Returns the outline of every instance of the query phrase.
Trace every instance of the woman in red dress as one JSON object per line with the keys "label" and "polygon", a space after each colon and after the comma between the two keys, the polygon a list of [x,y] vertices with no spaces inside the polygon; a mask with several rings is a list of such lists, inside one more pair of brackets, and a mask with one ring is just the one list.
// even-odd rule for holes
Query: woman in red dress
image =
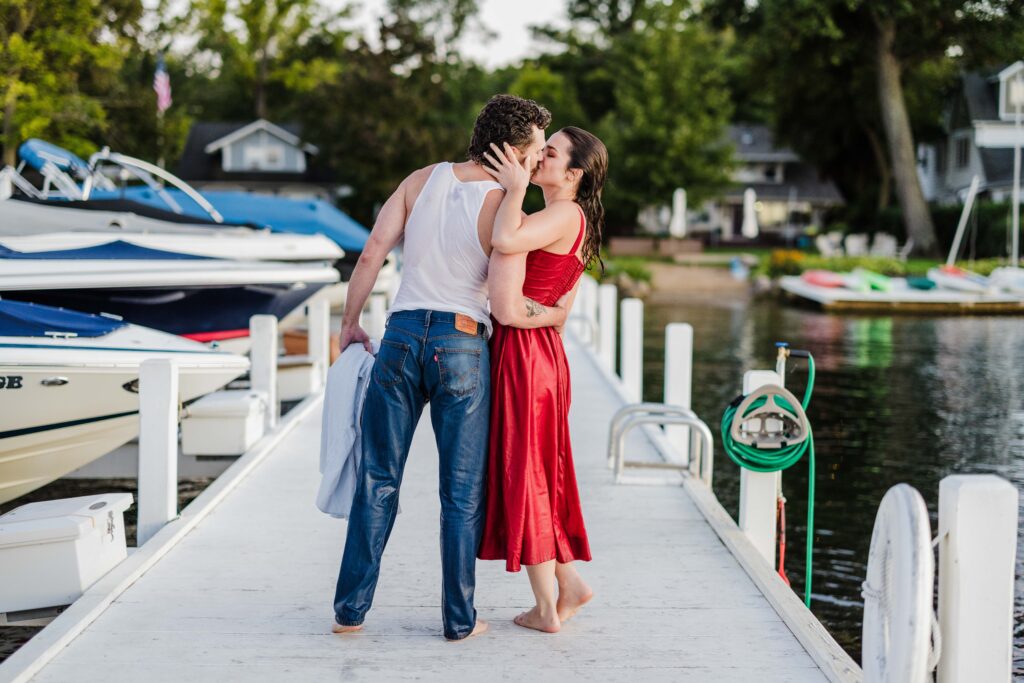
{"label": "woman in red dress", "polygon": [[[491,173],[507,190],[496,216],[491,246],[502,254],[522,254],[525,266],[522,290],[506,298],[492,284],[491,301],[495,321],[491,344],[492,387],[487,514],[478,558],[506,561],[506,571],[517,572],[525,564],[537,605],[514,620],[520,626],[553,633],[593,596],[572,562],[591,559],[579,498],[572,457],[568,420],[570,380],[560,329],[545,327],[530,329],[503,325],[503,301],[527,296],[527,315],[536,315],[570,292],[565,308],[571,307],[577,284],[586,267],[599,256],[603,212],[601,194],[607,171],[607,153],[602,141],[584,130],[570,126],[551,136],[536,167],[529,156],[519,163],[511,146],[488,157]],[[522,203],[530,181],[544,192],[545,209],[526,217],[522,212]]]}

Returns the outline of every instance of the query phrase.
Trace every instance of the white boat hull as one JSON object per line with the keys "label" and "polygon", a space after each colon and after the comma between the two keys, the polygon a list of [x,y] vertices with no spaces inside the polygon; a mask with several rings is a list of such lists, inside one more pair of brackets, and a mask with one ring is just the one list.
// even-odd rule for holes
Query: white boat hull
{"label": "white boat hull", "polygon": [[123,233],[76,231],[24,236],[0,236],[0,244],[14,250],[28,253],[89,248],[99,246],[117,240],[146,248],[212,258],[261,261],[336,261],[344,256],[344,252],[332,241],[321,235],[302,235],[240,229],[201,228],[191,232],[131,232]]}
{"label": "white boat hull", "polygon": [[55,480],[114,449],[138,435],[138,403],[137,384],[140,362],[150,358],[173,358],[179,367],[179,397],[184,403],[216,390],[247,370],[249,362],[241,356],[208,350],[204,345],[130,324],[99,339],[0,338],[0,376],[4,385],[0,390],[0,504]]}

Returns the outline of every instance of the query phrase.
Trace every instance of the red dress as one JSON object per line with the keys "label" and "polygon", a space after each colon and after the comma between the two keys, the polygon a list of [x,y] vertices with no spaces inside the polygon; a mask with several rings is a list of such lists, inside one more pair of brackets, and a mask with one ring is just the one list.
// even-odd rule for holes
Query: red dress
{"label": "red dress", "polygon": [[[503,326],[496,322],[490,342],[492,386],[486,519],[478,558],[486,560],[505,559],[507,571],[518,572],[521,564],[532,565],[555,559],[560,563],[592,559],[583,521],[571,450],[568,420],[570,397],[570,377],[562,339],[553,327],[526,329]],[[528,253],[522,294],[548,307],[573,288],[585,269],[575,254],[585,230],[581,215],[581,231],[570,253],[562,255],[538,250]]]}

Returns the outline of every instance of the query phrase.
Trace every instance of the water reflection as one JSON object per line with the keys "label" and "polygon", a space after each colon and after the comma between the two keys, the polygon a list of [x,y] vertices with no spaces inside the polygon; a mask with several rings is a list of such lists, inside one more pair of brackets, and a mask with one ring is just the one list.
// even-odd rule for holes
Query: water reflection
{"label": "water reflection", "polygon": [[[991,317],[843,316],[782,306],[770,300],[693,299],[681,303],[649,305],[645,312],[645,400],[662,400],[664,326],[670,322],[687,322],[694,326],[694,408],[716,431],[724,406],[739,393],[744,370],[774,368],[774,342],[782,340],[811,351],[818,365],[815,392],[808,413],[814,427],[818,462],[813,610],[848,651],[859,661],[862,602],[860,593],[875,514],[886,489],[903,481],[919,489],[927,502],[935,530],[939,480],[952,473],[994,473],[1021,487],[1024,479],[1024,322],[1018,317]],[[784,473],[788,528],[787,572],[797,593],[802,594],[803,551],[805,529],[807,470],[803,462]],[[738,508],[738,469],[727,457],[715,458],[715,493],[734,517]],[[1019,542],[1014,669],[1024,673],[1024,542]],[[802,396],[806,374],[802,364],[788,366],[787,387]]]}

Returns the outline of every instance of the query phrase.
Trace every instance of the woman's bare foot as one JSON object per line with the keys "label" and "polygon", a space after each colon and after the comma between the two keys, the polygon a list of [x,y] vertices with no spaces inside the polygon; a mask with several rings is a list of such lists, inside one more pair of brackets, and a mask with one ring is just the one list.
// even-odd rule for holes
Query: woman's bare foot
{"label": "woman's bare foot", "polygon": [[565,585],[559,585],[559,592],[557,604],[557,612],[559,621],[564,623],[570,619],[586,604],[593,598],[593,590],[577,575],[573,580]]}
{"label": "woman's bare foot", "polygon": [[351,633],[358,631],[362,629],[362,625],[352,625],[348,626],[339,624],[335,621],[332,627],[332,632],[336,634],[340,634]]}
{"label": "woman's bare foot", "polygon": [[542,614],[538,607],[535,607],[529,611],[522,613],[514,618],[514,623],[522,627],[536,630],[548,633],[557,633],[560,629],[560,621],[556,611],[553,609],[549,615]]}
{"label": "woman's bare foot", "polygon": [[473,637],[481,634],[488,630],[489,626],[486,621],[478,619],[472,632],[464,638],[458,639],[449,639],[449,642],[461,642]]}

